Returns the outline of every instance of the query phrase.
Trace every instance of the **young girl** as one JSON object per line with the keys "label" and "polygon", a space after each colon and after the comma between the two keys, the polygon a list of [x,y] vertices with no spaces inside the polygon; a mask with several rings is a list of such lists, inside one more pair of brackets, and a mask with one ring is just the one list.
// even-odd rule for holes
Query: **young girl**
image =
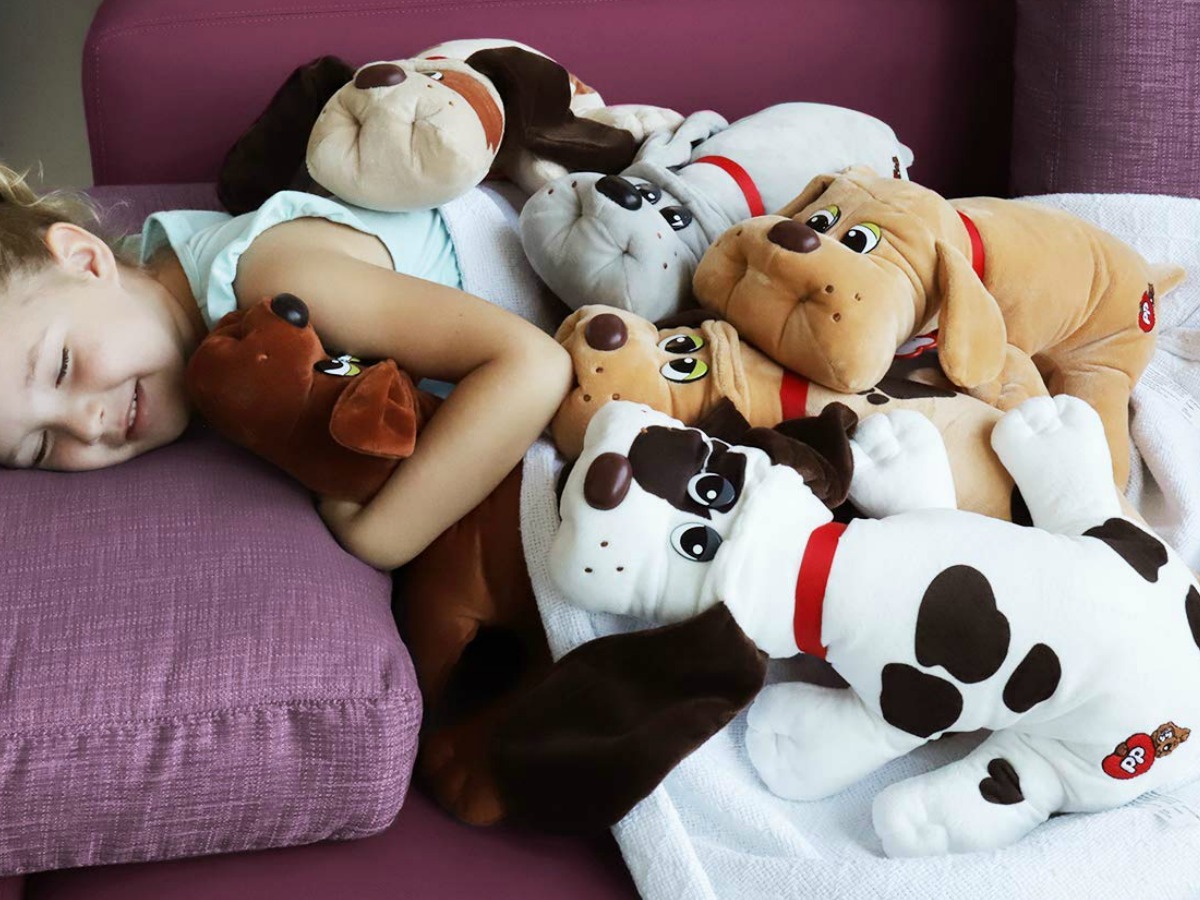
{"label": "young girl", "polygon": [[95,212],[87,202],[57,194],[39,197],[13,170],[0,166],[0,342],[0,465],[75,471],[113,465],[170,442],[182,433],[190,416],[182,378],[189,355],[222,314],[285,291],[301,296],[325,345],[364,358],[392,358],[411,375],[458,383],[423,431],[415,450],[368,505],[321,499],[319,512],[345,549],[377,568],[390,569],[407,562],[486,496],[504,477],[546,426],[571,384],[571,360],[552,338],[519,317],[458,289],[461,282],[449,236],[439,213],[376,214],[296,191],[276,194],[257,212],[235,218],[216,212],[158,213],[146,221],[140,259],[131,258],[105,239]]}

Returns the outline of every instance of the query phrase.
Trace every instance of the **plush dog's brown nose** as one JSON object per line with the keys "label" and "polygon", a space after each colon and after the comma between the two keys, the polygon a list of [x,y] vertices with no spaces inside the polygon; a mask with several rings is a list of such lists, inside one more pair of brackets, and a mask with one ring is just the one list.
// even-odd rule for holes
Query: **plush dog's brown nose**
{"label": "plush dog's brown nose", "polygon": [[778,223],[769,230],[767,237],[769,241],[792,252],[805,253],[812,252],[820,247],[820,239],[818,233],[808,225],[789,219]]}
{"label": "plush dog's brown nose", "polygon": [[632,466],[625,456],[610,452],[599,455],[591,464],[585,477],[584,490],[584,498],[590,507],[600,510],[610,510],[616,508],[624,500],[632,481]]}
{"label": "plush dog's brown nose", "polygon": [[624,346],[627,340],[628,334],[626,325],[620,317],[614,314],[602,313],[591,319],[585,329],[585,340],[590,348],[601,351],[614,351]]}
{"label": "plush dog's brown nose", "polygon": [[390,63],[381,63],[368,66],[359,71],[354,80],[355,88],[366,89],[398,85],[406,81],[406,73],[401,67]]}

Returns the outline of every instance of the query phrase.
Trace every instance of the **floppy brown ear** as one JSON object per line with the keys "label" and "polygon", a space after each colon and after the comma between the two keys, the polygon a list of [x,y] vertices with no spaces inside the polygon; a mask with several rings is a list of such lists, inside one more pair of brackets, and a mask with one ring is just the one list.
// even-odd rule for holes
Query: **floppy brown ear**
{"label": "floppy brown ear", "polygon": [[767,453],[776,464],[788,465],[797,470],[817,498],[832,508],[845,502],[853,473],[853,459],[850,440],[859,419],[850,408],[840,403],[831,403],[817,416],[788,420],[772,428],[752,428],[741,441],[742,445],[755,446]]}
{"label": "floppy brown ear", "polygon": [[341,445],[356,452],[382,457],[406,458],[413,453],[420,416],[416,389],[410,377],[399,369],[392,360],[386,360],[370,367],[343,391],[335,404],[330,421],[330,435]]}
{"label": "floppy brown ear", "polygon": [[747,637],[722,603],[691,620],[650,630],[604,637],[579,647],[562,658],[536,687],[519,697],[497,730],[491,754],[500,794],[513,819],[548,830],[564,832],[595,832],[612,827],[683,759],[725,725],[758,694],[766,675],[766,657]]}
{"label": "floppy brown ear", "polygon": [[938,359],[947,377],[961,388],[971,389],[996,379],[1004,366],[1007,343],[1006,328],[1001,311],[993,296],[987,290],[967,259],[960,251],[944,241],[937,241],[936,282],[940,302],[938,316]]}
{"label": "floppy brown ear", "polygon": [[490,79],[503,100],[506,120],[503,146],[509,150],[514,145],[522,147],[543,159],[560,164],[570,171],[584,171],[616,174],[632,163],[637,143],[628,131],[578,117],[570,109],[570,76],[561,65],[541,55],[514,46],[478,51],[467,58],[466,63]]}
{"label": "floppy brown ear", "polygon": [[305,188],[312,180],[306,176],[305,158],[310,132],[321,111],[330,98],[353,77],[355,70],[350,64],[335,56],[323,56],[295,69],[272,98],[264,111],[226,154],[218,174],[217,193],[222,206],[234,216],[257,209],[273,194],[292,187]]}

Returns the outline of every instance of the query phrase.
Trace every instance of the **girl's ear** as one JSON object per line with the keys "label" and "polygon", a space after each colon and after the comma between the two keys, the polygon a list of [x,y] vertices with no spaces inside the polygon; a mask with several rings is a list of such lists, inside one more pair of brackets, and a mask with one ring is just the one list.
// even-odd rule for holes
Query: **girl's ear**
{"label": "girl's ear", "polygon": [[49,226],[44,236],[45,243],[51,254],[63,270],[73,275],[84,275],[104,280],[115,276],[118,268],[114,254],[105,241],[85,229],[70,223],[58,222]]}
{"label": "girl's ear", "polygon": [[498,728],[490,755],[499,791],[512,819],[544,829],[576,833],[598,832],[614,825],[637,803],[648,795],[677,764],[727,723],[758,694],[766,676],[766,657],[738,626],[723,603],[688,621],[649,630],[609,636],[584,644],[560,659],[539,684],[516,700]]}

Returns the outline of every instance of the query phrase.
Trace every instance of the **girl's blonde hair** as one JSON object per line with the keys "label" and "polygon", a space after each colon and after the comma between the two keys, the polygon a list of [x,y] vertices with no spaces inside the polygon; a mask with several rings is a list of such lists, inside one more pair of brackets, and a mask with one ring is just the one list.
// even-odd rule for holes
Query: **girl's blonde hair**
{"label": "girl's blonde hair", "polygon": [[44,241],[45,232],[53,224],[63,222],[74,224],[104,239],[124,264],[133,262],[118,247],[118,237],[107,233],[96,208],[89,198],[81,194],[62,190],[39,194],[27,183],[28,172],[18,172],[0,163],[0,289],[8,284],[14,275],[35,272],[54,260]]}

